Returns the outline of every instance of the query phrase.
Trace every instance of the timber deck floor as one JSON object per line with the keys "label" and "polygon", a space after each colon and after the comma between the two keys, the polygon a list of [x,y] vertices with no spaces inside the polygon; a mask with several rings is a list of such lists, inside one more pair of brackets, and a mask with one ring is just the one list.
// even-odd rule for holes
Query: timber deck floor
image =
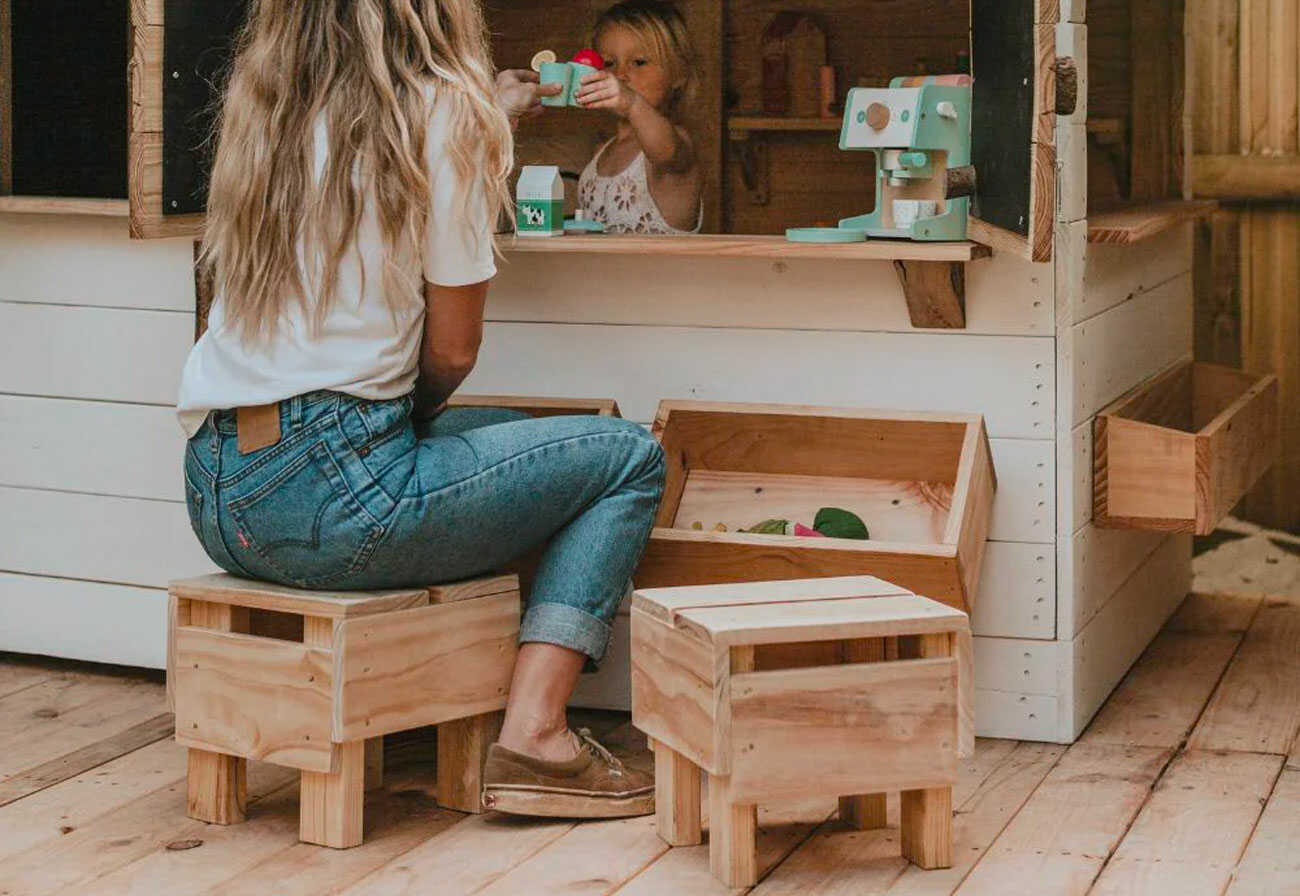
{"label": "timber deck floor", "polygon": [[[955,866],[925,873],[899,860],[897,826],[863,833],[839,827],[831,800],[762,808],[759,856],[763,877],[754,894],[1219,894],[1300,895],[1300,541],[1244,529],[1241,537],[1225,536],[1197,560],[1198,585],[1073,746],[981,739],[955,790]],[[724,891],[708,874],[707,847],[669,849],[656,837],[652,818],[582,823],[464,815],[439,808],[432,797],[432,743],[418,736],[389,738],[385,788],[367,796],[365,845],[340,852],[297,843],[297,774],[283,768],[249,763],[249,821],[232,827],[208,826],[185,817],[185,751],[173,744],[160,675],[4,655],[0,657],[0,894],[472,894],[706,894]],[[649,759],[624,714],[596,712],[580,718],[635,763]]]}

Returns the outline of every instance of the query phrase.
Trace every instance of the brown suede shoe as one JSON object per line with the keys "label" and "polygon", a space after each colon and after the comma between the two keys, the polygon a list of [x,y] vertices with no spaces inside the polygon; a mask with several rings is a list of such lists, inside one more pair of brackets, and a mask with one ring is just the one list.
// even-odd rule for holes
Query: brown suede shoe
{"label": "brown suede shoe", "polygon": [[484,774],[483,806],[488,809],[518,815],[579,818],[608,818],[646,815],[655,812],[653,777],[627,767],[595,740],[586,728],[576,733],[581,745],[578,756],[566,762],[548,762],[515,752],[495,743],[490,746]]}

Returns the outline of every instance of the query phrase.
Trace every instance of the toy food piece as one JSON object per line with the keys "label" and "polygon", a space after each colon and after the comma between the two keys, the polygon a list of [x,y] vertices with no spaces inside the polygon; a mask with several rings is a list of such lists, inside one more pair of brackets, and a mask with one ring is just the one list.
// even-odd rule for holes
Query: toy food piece
{"label": "toy food piece", "polygon": [[570,61],[576,63],[586,65],[599,70],[604,70],[605,65],[603,57],[593,49],[586,48],[576,52]]}
{"label": "toy food piece", "polygon": [[531,61],[530,66],[534,71],[541,72],[541,66],[545,63],[553,63],[557,61],[557,55],[553,50],[545,49],[536,53]]}
{"label": "toy food piece", "polygon": [[796,522],[793,527],[793,534],[797,536],[808,537],[818,537],[822,538],[829,537],[817,530]]}
{"label": "toy food piece", "polygon": [[866,526],[856,514],[840,508],[824,507],[819,510],[811,528],[800,523],[778,518],[766,519],[750,527],[737,530],[748,534],[791,535],[810,537],[823,537],[859,540],[869,540],[869,534]]}

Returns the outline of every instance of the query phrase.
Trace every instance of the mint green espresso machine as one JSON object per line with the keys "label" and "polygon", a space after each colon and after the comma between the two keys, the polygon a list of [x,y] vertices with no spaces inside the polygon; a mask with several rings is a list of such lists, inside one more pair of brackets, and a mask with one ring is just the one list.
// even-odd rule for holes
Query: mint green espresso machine
{"label": "mint green espresso machine", "polygon": [[790,239],[820,242],[870,238],[898,238],[925,241],[966,240],[970,198],[974,188],[974,170],[971,166],[971,89],[969,75],[894,78],[888,88],[852,88],[847,95],[839,146],[842,151],[872,151],[876,156],[875,206],[872,212],[840,220],[838,228],[797,228],[787,232]]}

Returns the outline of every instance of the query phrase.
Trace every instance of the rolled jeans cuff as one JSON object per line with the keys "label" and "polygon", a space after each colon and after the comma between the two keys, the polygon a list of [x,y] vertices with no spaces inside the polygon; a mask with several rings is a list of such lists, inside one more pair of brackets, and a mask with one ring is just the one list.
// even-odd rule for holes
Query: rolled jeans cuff
{"label": "rolled jeans cuff", "polygon": [[589,657],[588,668],[603,659],[613,630],[602,620],[582,610],[567,604],[552,602],[538,602],[530,605],[525,612],[520,632],[520,643],[539,642],[556,644],[582,653]]}

